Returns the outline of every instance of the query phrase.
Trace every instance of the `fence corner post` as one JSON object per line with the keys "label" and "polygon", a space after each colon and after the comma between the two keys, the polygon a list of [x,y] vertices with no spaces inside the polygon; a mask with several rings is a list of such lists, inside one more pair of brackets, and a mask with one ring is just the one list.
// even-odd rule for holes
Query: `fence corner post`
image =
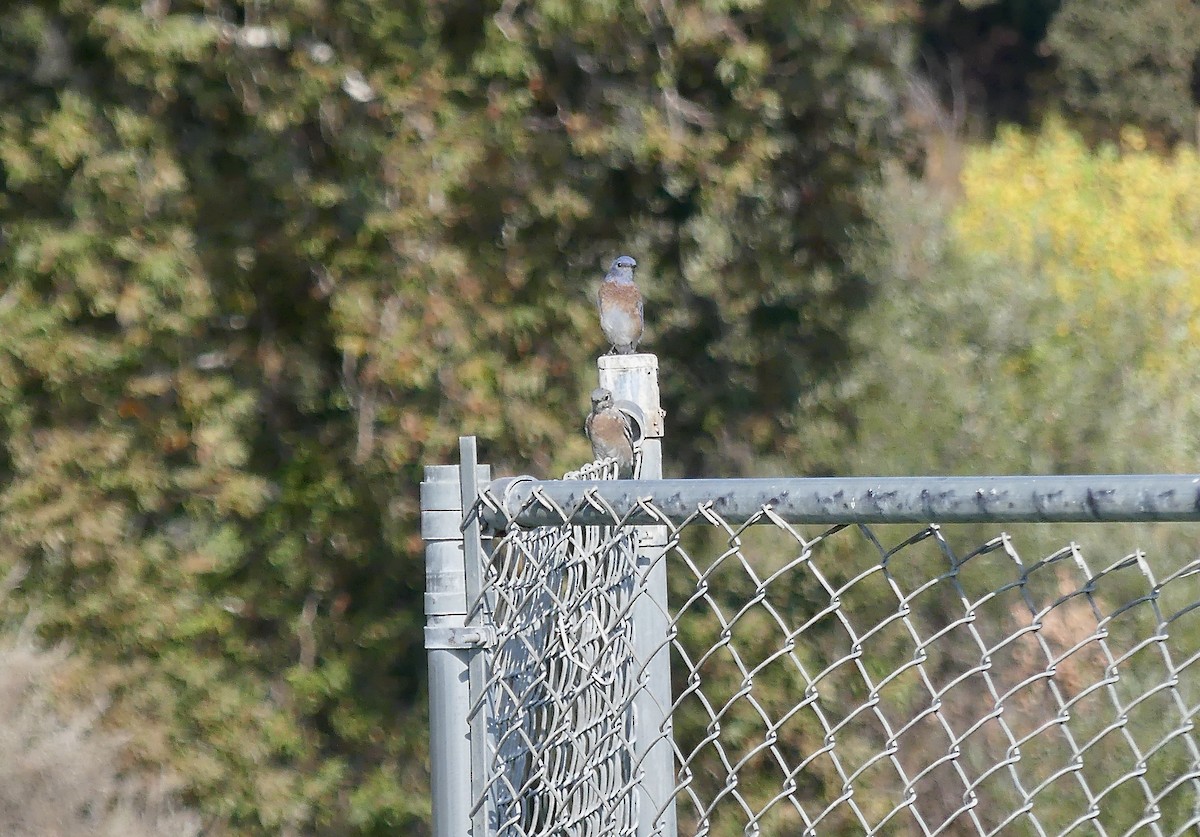
{"label": "fence corner post", "polygon": [[[472,437],[468,461],[461,466],[441,465],[426,466],[421,489],[421,525],[426,557],[425,644],[428,656],[431,789],[433,837],[485,837],[472,829],[473,781],[483,765],[473,764],[473,748],[481,743],[472,734],[470,669],[479,652],[478,643],[468,628],[468,558],[478,559],[478,547],[465,549],[466,536],[478,538],[478,527],[470,527],[465,538],[463,530],[465,485],[488,480],[490,468],[475,466]],[[464,466],[476,472],[474,482],[462,478]]]}
{"label": "fence corner post", "polygon": [[[641,773],[638,837],[676,837],[675,778],[671,709],[673,703],[670,672],[670,621],[667,597],[667,572],[665,554],[669,536],[664,526],[638,526],[637,583],[642,591],[635,601],[632,612],[635,654],[642,669],[642,683],[633,702],[637,723],[635,750]],[[597,360],[599,384],[613,392],[614,399],[632,401],[640,407],[645,419],[644,436],[641,442],[641,480],[662,479],[662,438],[664,434],[664,415],[659,402],[658,359],[653,353],[601,355]]]}

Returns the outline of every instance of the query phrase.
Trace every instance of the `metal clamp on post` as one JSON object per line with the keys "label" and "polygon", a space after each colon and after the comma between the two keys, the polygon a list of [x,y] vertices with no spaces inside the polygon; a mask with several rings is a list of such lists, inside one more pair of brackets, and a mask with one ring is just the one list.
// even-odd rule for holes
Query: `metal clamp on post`
{"label": "metal clamp on post", "polygon": [[424,627],[425,649],[467,649],[493,647],[496,642],[496,632],[493,626],[438,625]]}

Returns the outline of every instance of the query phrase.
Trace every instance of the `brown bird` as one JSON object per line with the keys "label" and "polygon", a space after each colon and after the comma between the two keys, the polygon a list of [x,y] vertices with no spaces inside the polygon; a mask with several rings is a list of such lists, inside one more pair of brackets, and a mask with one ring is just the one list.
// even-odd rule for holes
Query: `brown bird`
{"label": "brown bird", "polygon": [[594,459],[599,460],[614,458],[618,460],[618,478],[630,478],[633,474],[634,449],[632,427],[628,416],[615,407],[611,391],[601,386],[591,392],[592,409],[585,422],[586,433],[592,445]]}

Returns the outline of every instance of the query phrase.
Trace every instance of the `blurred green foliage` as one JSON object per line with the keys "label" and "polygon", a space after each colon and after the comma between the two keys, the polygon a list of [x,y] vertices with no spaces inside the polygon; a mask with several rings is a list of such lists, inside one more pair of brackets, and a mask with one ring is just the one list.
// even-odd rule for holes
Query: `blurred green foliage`
{"label": "blurred green foliage", "polygon": [[[1053,119],[1037,133],[1008,129],[993,144],[967,148],[960,179],[962,194],[952,205],[912,178],[896,173],[875,202],[887,247],[868,246],[861,251],[878,280],[877,304],[853,327],[864,361],[814,398],[852,402],[859,432],[846,467],[868,473],[1051,473],[1190,472],[1200,454],[1197,438],[1189,430],[1200,416],[1197,326],[1200,288],[1195,281],[1198,157],[1187,147],[1167,158],[1147,149],[1141,132],[1127,128],[1124,145],[1089,149],[1079,134]],[[835,427],[815,437],[841,443]]]}
{"label": "blurred green foliage", "polygon": [[1005,124],[1037,125],[1044,116],[1065,110],[1090,139],[1114,139],[1126,123],[1136,124],[1160,146],[1195,140],[1197,111],[1200,100],[1200,12],[1191,0],[919,0],[921,66],[942,92],[944,100],[969,111],[971,131],[987,135]]}
{"label": "blurred green foliage", "polygon": [[1107,135],[1126,123],[1134,123],[1171,141],[1196,138],[1197,114],[1195,71],[1200,60],[1200,7],[1189,0],[1065,0],[1048,29],[1046,45],[1058,60],[1057,72],[1065,105],[1081,120]]}
{"label": "blurred green foliage", "polygon": [[[146,767],[172,767],[217,834],[376,834],[428,829],[418,485],[422,464],[452,461],[458,434],[477,433],[495,469],[552,475],[588,458],[580,427],[600,337],[591,296],[608,260],[621,251],[636,255],[669,419],[668,469],[677,473],[1183,470],[1195,461],[1193,426],[1195,156],[1154,157],[1138,130],[1096,152],[1056,123],[1038,137],[1014,132],[967,154],[959,208],[890,163],[913,158],[902,111],[915,38],[964,15],[1018,16],[1027,57],[1053,14],[1041,4],[872,1],[796,4],[775,0],[649,4],[350,0],[267,5],[219,0],[23,0],[0,10],[0,568],[29,567],[26,582],[2,607],[39,609],[46,634],[72,640],[91,662],[86,677],[114,696],[107,723],[134,731],[134,753]],[[1146,120],[1163,136],[1182,133],[1179,96],[1171,108],[1124,114],[1072,99],[1077,112]],[[1054,30],[1063,74],[1083,29],[1065,17]],[[1188,44],[1174,39],[1163,60],[1178,73]]]}
{"label": "blurred green foliage", "polygon": [[135,754],[148,766],[167,765],[186,778],[188,800],[236,834],[420,832],[427,824],[417,490],[422,463],[449,461],[459,433],[478,433],[497,468],[551,474],[588,457],[579,429],[600,338],[590,298],[606,262],[619,251],[636,254],[651,320],[646,346],[662,356],[664,391],[680,470],[748,469],[763,450],[806,458],[791,406],[847,356],[846,325],[866,301],[867,281],[844,256],[867,223],[864,188],[900,145],[900,91],[911,35],[906,4],[873,0],[797,7],[787,2],[652,4],[306,2],[282,4],[153,0],[26,1],[0,9],[0,569],[28,564],[28,577],[9,609],[37,602],[46,634],[70,639],[96,663],[92,676],[115,697],[107,721],[135,731]]}

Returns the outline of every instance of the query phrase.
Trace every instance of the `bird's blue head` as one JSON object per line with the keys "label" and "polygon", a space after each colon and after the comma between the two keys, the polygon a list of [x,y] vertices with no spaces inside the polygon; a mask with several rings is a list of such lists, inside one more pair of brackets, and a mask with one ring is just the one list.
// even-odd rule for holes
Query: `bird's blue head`
{"label": "bird's blue head", "polygon": [[606,388],[598,387],[591,392],[590,396],[593,410],[607,409],[613,405],[613,397],[611,391]]}
{"label": "bird's blue head", "polygon": [[637,262],[631,257],[627,255],[623,255],[615,259],[610,268],[606,277],[607,280],[623,283],[633,283],[633,271],[637,266]]}

